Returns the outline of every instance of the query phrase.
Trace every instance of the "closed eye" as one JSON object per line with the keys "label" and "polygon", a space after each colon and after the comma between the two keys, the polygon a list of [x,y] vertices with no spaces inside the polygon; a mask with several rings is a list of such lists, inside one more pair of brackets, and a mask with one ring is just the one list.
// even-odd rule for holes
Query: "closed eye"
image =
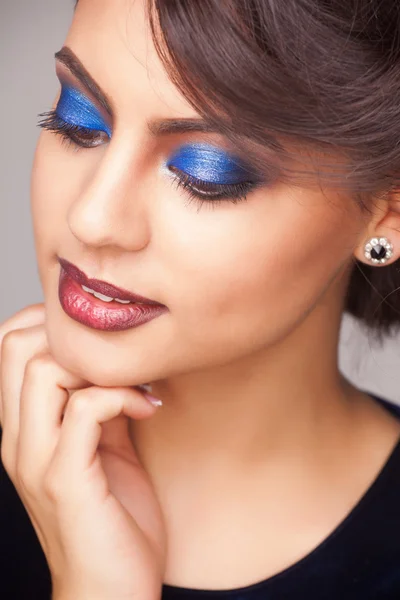
{"label": "closed eye", "polygon": [[58,115],[56,110],[51,110],[37,115],[44,118],[38,122],[39,127],[53,132],[61,136],[62,138],[68,145],[72,143],[83,148],[92,148],[102,144],[110,139],[106,132],[68,123]]}
{"label": "closed eye", "polygon": [[[227,200],[235,204],[247,199],[247,194],[261,185],[262,181],[246,180],[233,183],[215,183],[196,177],[169,164],[167,170],[176,188],[183,188],[189,203],[194,200],[199,203],[199,209],[205,201],[211,208],[215,208],[218,203]],[[103,131],[68,123],[57,114],[57,110],[51,110],[37,115],[43,118],[38,122],[38,126],[59,135],[68,146],[72,145],[77,148],[94,148],[109,141],[109,135]]]}

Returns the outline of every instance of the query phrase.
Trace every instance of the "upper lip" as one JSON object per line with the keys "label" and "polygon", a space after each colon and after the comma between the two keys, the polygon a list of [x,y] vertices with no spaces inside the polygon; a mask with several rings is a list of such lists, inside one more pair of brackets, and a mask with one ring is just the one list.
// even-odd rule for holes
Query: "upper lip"
{"label": "upper lip", "polygon": [[101,280],[88,278],[85,273],[73,264],[65,259],[58,257],[58,260],[61,266],[67,273],[71,277],[80,284],[90,288],[94,291],[113,298],[117,298],[123,300],[128,300],[134,303],[137,302],[150,305],[163,306],[163,305],[155,301],[133,293],[127,290],[115,286],[107,282]]}

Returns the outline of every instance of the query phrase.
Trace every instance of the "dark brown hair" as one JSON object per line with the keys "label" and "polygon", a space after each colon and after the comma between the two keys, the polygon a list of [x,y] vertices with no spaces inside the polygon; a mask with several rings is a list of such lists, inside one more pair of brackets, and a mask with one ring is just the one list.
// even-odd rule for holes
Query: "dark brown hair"
{"label": "dark brown hair", "polygon": [[[348,192],[362,210],[371,213],[371,201],[380,196],[400,189],[400,2],[396,0],[163,0],[148,0],[148,17],[156,50],[171,80],[200,115],[214,126],[252,159],[257,171],[274,180],[305,186],[318,180]],[[379,341],[400,329],[400,260],[378,268],[355,259],[344,306],[345,311],[359,319]],[[299,164],[313,168],[300,169]]]}
{"label": "dark brown hair", "polygon": [[[347,192],[363,211],[370,213],[374,199],[400,190],[400,1],[394,0],[148,0],[146,7],[154,45],[170,79],[199,114],[252,160],[256,172],[273,181],[303,186],[323,183]],[[355,259],[343,309],[358,319],[379,340],[400,330],[400,260],[378,268]]]}

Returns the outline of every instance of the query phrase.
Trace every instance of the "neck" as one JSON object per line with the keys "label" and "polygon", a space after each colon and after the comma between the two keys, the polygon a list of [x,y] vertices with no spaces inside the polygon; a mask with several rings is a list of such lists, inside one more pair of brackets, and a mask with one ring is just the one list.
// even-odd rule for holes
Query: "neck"
{"label": "neck", "polygon": [[151,419],[131,421],[131,437],[139,457],[147,472],[155,480],[178,473],[183,476],[195,473],[196,477],[224,468],[224,473],[236,474],[293,452],[308,451],[319,443],[324,444],[329,437],[349,435],[351,425],[351,397],[356,391],[338,370],[337,354],[342,311],[340,285],[333,291],[331,287],[318,304],[289,335],[258,353],[226,365],[152,382],[153,394],[163,400],[163,404]]}

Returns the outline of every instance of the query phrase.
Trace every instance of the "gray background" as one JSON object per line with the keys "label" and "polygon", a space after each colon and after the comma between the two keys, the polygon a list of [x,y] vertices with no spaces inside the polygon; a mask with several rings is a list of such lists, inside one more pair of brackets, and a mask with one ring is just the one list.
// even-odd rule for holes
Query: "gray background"
{"label": "gray background", "polygon": [[[71,21],[74,0],[0,0],[0,95],[2,142],[0,146],[0,266],[2,281],[0,296],[0,323],[26,305],[44,301],[38,278],[31,227],[29,200],[30,174],[35,145],[39,131],[37,125],[37,114],[50,109],[58,84],[54,71],[54,53],[61,47]],[[400,403],[400,335],[386,341],[382,347],[373,342],[352,317],[345,315],[342,324],[339,351],[339,367],[359,387]]]}

